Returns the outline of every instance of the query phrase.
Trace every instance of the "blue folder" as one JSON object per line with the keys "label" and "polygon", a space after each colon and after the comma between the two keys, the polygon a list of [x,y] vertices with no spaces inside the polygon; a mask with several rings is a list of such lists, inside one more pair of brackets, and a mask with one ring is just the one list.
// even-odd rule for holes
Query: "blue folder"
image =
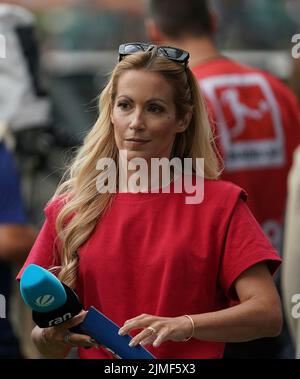
{"label": "blue folder", "polygon": [[131,347],[128,345],[132,338],[128,335],[122,336],[118,334],[120,327],[92,306],[88,310],[88,312],[84,320],[80,326],[81,331],[90,336],[121,359],[156,359],[150,352],[140,345],[135,347]]}

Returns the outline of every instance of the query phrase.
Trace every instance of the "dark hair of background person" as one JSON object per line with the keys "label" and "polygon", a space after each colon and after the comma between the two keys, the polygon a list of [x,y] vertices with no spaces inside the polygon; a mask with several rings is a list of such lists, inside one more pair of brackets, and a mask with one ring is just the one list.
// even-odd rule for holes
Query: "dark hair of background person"
{"label": "dark hair of background person", "polygon": [[188,6],[185,2],[170,0],[147,0],[147,6],[149,15],[153,18],[162,32],[167,36],[173,38],[179,38],[185,35],[202,36],[211,36],[213,32],[213,26],[208,2],[203,0],[188,0]]}

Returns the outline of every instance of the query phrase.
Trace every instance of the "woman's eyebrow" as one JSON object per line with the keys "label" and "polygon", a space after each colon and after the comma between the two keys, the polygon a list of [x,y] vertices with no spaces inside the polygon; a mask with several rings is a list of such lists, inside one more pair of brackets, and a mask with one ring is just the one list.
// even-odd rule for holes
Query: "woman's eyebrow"
{"label": "woman's eyebrow", "polygon": [[[158,101],[163,103],[167,105],[168,103],[164,100],[160,98],[154,97],[155,98],[151,98],[146,101],[146,103],[155,102],[153,101]],[[121,98],[125,98],[130,101],[133,102],[134,100],[129,96],[124,94],[119,94],[121,95],[117,96],[117,99]]]}
{"label": "woman's eyebrow", "polygon": [[147,103],[155,101],[158,101],[166,104],[168,103],[164,100],[160,98],[152,98],[148,100],[147,99]]}
{"label": "woman's eyebrow", "polygon": [[131,101],[134,101],[127,95],[121,94],[116,98],[118,99],[122,97],[124,97]]}

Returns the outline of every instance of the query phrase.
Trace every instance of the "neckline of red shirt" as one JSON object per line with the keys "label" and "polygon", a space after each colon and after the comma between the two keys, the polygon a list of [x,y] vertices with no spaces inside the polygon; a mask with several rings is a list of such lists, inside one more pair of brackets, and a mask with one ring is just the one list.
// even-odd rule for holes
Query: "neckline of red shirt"
{"label": "neckline of red shirt", "polygon": [[221,60],[226,60],[226,61],[230,60],[230,58],[225,56],[221,54],[210,57],[202,60],[200,60],[193,65],[194,66],[190,68],[193,69],[209,64],[217,62]]}

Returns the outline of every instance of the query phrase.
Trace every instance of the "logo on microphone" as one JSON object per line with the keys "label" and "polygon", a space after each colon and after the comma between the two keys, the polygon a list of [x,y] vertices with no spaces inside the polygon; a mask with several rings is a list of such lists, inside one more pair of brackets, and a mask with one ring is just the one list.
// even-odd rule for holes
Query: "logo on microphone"
{"label": "logo on microphone", "polygon": [[40,307],[47,307],[51,305],[54,301],[55,299],[53,295],[46,294],[39,297],[35,300],[35,304]]}

